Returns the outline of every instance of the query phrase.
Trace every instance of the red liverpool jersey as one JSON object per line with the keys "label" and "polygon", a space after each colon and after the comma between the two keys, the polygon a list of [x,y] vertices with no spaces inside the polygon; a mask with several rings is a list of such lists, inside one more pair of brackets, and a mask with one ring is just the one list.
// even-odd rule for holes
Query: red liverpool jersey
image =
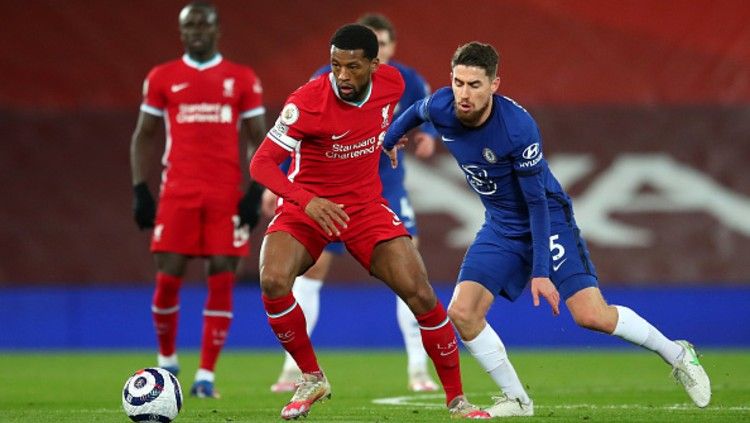
{"label": "red liverpool jersey", "polygon": [[372,76],[372,82],[364,99],[357,104],[340,99],[332,73],[324,74],[301,87],[289,97],[275,125],[268,133],[268,138],[292,154],[293,160],[287,177],[293,183],[318,196],[340,204],[353,205],[365,203],[380,197],[382,188],[378,172],[378,165],[381,153],[381,145],[395,108],[404,90],[404,82],[398,70],[382,63]]}
{"label": "red liverpool jersey", "polygon": [[224,59],[219,55],[205,63],[197,63],[185,55],[181,58],[152,68],[144,83],[144,100],[141,106],[143,112],[164,117],[167,134],[167,139],[162,162],[165,167],[162,182],[169,184],[198,183],[202,182],[212,187],[233,186],[234,190],[241,180],[239,161],[238,120],[261,115],[265,112],[262,102],[262,87],[260,81],[250,67],[240,65]]}

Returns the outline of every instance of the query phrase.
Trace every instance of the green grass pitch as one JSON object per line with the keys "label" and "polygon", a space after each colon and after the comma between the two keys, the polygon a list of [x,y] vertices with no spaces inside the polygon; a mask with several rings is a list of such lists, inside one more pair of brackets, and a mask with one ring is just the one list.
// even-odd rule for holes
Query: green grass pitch
{"label": "green grass pitch", "polygon": [[[705,350],[702,361],[712,379],[713,397],[711,405],[704,410],[694,407],[684,391],[669,378],[669,367],[653,354],[629,350],[600,351],[576,350],[553,350],[539,351],[519,350],[510,352],[516,368],[535,402],[535,421],[564,422],[725,422],[750,421],[750,350]],[[0,353],[0,422],[129,422],[121,407],[121,393],[124,382],[133,371],[153,364],[155,357],[151,352],[101,352],[84,353]],[[323,351],[319,353],[319,360],[332,383],[332,400],[314,406],[306,421],[313,422],[436,422],[450,420],[441,394],[414,394],[406,391],[405,358],[403,352],[387,350],[361,351]],[[223,396],[219,401],[186,397],[183,409],[175,422],[280,422],[279,411],[289,398],[289,394],[273,394],[268,390],[280,370],[282,356],[280,352],[229,350],[224,353],[217,369],[217,387]],[[482,406],[490,405],[494,384],[465,351],[462,356],[464,389],[472,401]],[[180,378],[184,392],[188,391],[197,365],[197,355],[193,352],[181,354],[182,373]]]}

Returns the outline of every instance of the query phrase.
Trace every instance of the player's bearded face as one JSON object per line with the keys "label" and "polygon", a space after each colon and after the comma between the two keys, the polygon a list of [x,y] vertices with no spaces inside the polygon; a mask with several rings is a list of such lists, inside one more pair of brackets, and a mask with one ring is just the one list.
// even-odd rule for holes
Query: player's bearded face
{"label": "player's bearded face", "polygon": [[492,96],[499,85],[499,78],[490,79],[483,68],[472,66],[458,65],[453,68],[452,77],[452,89],[454,97],[454,107],[457,118],[464,124],[468,126],[480,126],[488,117],[491,112]]}
{"label": "player's bearded face", "polygon": [[181,37],[185,50],[192,56],[203,59],[209,59],[214,55],[218,36],[218,25],[216,15],[206,10],[199,8],[188,8],[183,9],[180,14],[179,21],[179,25]]}
{"label": "player's bearded face", "polygon": [[331,67],[339,95],[344,100],[354,102],[362,100],[366,95],[371,79],[371,75],[376,69],[379,63],[377,58],[370,60],[365,57],[363,49],[353,50],[346,50],[331,46]]}

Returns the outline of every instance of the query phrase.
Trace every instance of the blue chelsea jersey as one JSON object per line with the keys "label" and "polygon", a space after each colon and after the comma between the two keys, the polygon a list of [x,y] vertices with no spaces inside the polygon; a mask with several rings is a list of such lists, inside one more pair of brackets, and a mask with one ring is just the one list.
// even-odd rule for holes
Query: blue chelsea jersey
{"label": "blue chelsea jersey", "polygon": [[[398,69],[404,79],[405,85],[405,89],[401,98],[394,111],[394,120],[413,104],[419,100],[423,99],[430,94],[430,89],[428,85],[419,73],[415,69],[392,60],[387,63]],[[385,193],[391,188],[398,188],[403,189],[403,185],[405,176],[403,166],[392,169],[390,164],[390,160],[386,154],[382,154],[379,163],[379,172]],[[432,125],[428,121],[422,125],[421,130],[437,137],[437,133]],[[331,71],[330,64],[320,68],[313,74],[312,78],[314,78]],[[403,164],[403,151],[399,151],[399,159]]]}
{"label": "blue chelsea jersey", "polygon": [[418,111],[421,117],[431,122],[440,133],[444,144],[452,154],[465,174],[467,182],[480,197],[487,211],[487,218],[497,225],[498,229],[506,236],[521,236],[529,233],[530,227],[528,206],[520,182],[520,177],[538,175],[539,188],[543,189],[550,212],[558,211],[569,205],[570,199],[549,169],[543,153],[541,136],[535,121],[525,109],[511,99],[494,94],[491,115],[479,128],[466,127],[456,118],[452,90],[446,87],[439,90],[425,101],[418,104]]}
{"label": "blue chelsea jersey", "polygon": [[383,147],[390,150],[398,141],[402,134],[422,122],[431,122],[440,134],[443,143],[453,156],[464,173],[468,184],[479,196],[485,208],[486,221],[501,235],[509,237],[525,237],[531,235],[534,253],[534,274],[545,276],[548,272],[550,222],[565,221],[567,212],[571,214],[570,199],[549,169],[544,158],[541,138],[537,125],[528,112],[511,99],[495,94],[492,99],[492,111],[487,120],[479,127],[466,127],[456,117],[453,93],[449,86],[440,89],[426,99],[418,101],[398,119],[393,122],[386,135]]}

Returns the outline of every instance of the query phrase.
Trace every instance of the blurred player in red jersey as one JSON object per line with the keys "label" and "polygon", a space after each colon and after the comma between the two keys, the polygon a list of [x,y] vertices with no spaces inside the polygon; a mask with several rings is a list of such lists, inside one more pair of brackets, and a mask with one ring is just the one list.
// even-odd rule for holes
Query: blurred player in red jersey
{"label": "blurred player in red jersey", "polygon": [[[219,32],[218,13],[213,5],[195,2],[184,7],[179,14],[179,28],[185,52],[182,58],[157,66],[150,71],[144,83],[141,111],[131,144],[131,164],[134,189],[134,218],[141,229],[154,228],[151,245],[157,268],[156,283],[152,311],[159,345],[158,364],[176,374],[179,370],[175,344],[179,309],[179,292],[188,260],[193,257],[207,258],[208,294],[203,313],[204,319],[200,363],[191,392],[193,396],[215,398],[219,396],[214,387],[214,368],[225,341],[232,317],[232,291],[239,259],[248,253],[249,231],[258,223],[260,200],[263,188],[252,182],[244,196],[240,190],[242,180],[239,137],[248,145],[248,160],[254,146],[259,144],[266,132],[261,83],[252,69],[226,60],[216,51]],[[157,141],[157,130],[163,119],[166,126],[166,140],[158,212],[146,181]]]}
{"label": "blurred player in red jersey", "polygon": [[[425,267],[401,220],[388,207],[381,194],[382,189],[378,169],[383,137],[404,89],[404,81],[396,68],[378,62],[378,39],[372,30],[362,25],[353,24],[340,27],[331,40],[330,59],[332,71],[305,84],[289,97],[279,118],[254,156],[250,166],[252,177],[283,199],[267,230],[261,250],[260,273],[263,303],[272,329],[282,345],[292,355],[303,375],[292,398],[281,411],[282,419],[292,419],[307,415],[313,403],[330,396],[331,388],[319,365],[306,329],[305,317],[291,290],[296,277],[311,267],[329,242],[341,241],[358,262],[373,275],[383,281],[405,301],[419,322],[424,347],[433,362],[446,394],[446,402],[453,417],[488,418],[488,414],[469,403],[463,394],[460,376],[459,355],[454,329],[428,281]],[[288,178],[278,167],[291,154],[293,158]]]}

